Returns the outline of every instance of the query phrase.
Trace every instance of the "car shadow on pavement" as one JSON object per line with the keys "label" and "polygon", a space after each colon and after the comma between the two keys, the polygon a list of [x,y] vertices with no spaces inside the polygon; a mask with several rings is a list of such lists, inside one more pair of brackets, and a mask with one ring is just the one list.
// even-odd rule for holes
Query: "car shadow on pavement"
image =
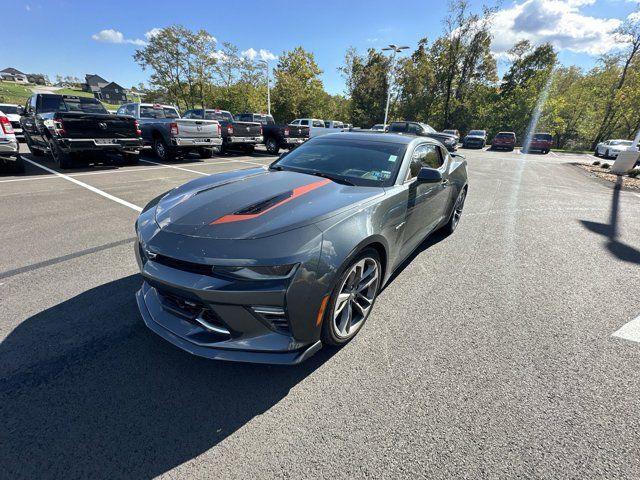
{"label": "car shadow on pavement", "polygon": [[[35,315],[21,323],[0,345],[0,420],[3,428],[0,437],[0,463],[5,478],[148,478],[157,476],[207,451],[257,416],[266,412],[286,396],[292,388],[331,357],[333,351],[323,350],[301,365],[285,367],[217,362],[192,356],[174,347],[147,330],[139,316],[134,295],[141,283],[141,276],[132,275],[92,289]],[[240,451],[232,454],[242,461]]]}
{"label": "car shadow on pavement", "polygon": [[622,177],[618,177],[613,190],[612,202],[610,214],[610,220],[608,224],[581,220],[582,225],[589,230],[603,236],[607,239],[606,246],[610,253],[619,259],[631,263],[640,264],[640,251],[620,241],[618,228],[620,204],[620,193],[622,189]]}

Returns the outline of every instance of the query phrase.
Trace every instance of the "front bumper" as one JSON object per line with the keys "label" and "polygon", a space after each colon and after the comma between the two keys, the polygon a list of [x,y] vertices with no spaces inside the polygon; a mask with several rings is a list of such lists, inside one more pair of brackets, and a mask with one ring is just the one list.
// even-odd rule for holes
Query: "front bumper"
{"label": "front bumper", "polygon": [[485,145],[485,141],[481,139],[466,139],[462,142],[464,147],[477,148],[481,148]]}
{"label": "front bumper", "polygon": [[128,138],[124,139],[116,138],[78,139],[72,139],[65,138],[57,140],[59,146],[64,150],[68,152],[91,151],[107,151],[130,152],[135,152],[140,151],[143,145],[141,138]]}
{"label": "front bumper", "polygon": [[192,138],[176,137],[171,140],[173,146],[182,147],[213,147],[222,145],[222,139],[219,137],[215,138]]}

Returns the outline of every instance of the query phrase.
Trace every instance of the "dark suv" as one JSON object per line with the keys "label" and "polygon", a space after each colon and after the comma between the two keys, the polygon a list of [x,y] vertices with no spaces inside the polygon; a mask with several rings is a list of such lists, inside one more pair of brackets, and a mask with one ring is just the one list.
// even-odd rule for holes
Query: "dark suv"
{"label": "dark suv", "polygon": [[454,152],[457,148],[457,141],[455,136],[437,132],[437,131],[427,124],[418,122],[404,121],[399,122],[392,122],[389,126],[388,131],[392,133],[399,133],[434,138],[444,145],[449,151]]}

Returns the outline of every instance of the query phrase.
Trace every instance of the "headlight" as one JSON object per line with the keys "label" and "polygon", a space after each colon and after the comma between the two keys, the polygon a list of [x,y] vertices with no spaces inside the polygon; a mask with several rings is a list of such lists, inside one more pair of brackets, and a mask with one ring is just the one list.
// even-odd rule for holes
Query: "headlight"
{"label": "headlight", "polygon": [[235,277],[244,279],[257,280],[284,279],[292,275],[298,264],[290,264],[288,265],[264,266],[216,266],[212,267],[213,273],[216,275],[222,275]]}

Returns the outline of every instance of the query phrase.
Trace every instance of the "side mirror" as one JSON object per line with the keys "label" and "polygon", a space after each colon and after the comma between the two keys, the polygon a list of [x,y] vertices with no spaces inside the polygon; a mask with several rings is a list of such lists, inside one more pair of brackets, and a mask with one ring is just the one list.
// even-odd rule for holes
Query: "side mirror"
{"label": "side mirror", "polygon": [[442,176],[441,172],[435,169],[429,168],[424,166],[419,172],[417,178],[417,183],[436,183],[442,181]]}
{"label": "side mirror", "polygon": [[457,158],[464,159],[466,158],[463,154],[455,152],[450,153],[450,156]]}

